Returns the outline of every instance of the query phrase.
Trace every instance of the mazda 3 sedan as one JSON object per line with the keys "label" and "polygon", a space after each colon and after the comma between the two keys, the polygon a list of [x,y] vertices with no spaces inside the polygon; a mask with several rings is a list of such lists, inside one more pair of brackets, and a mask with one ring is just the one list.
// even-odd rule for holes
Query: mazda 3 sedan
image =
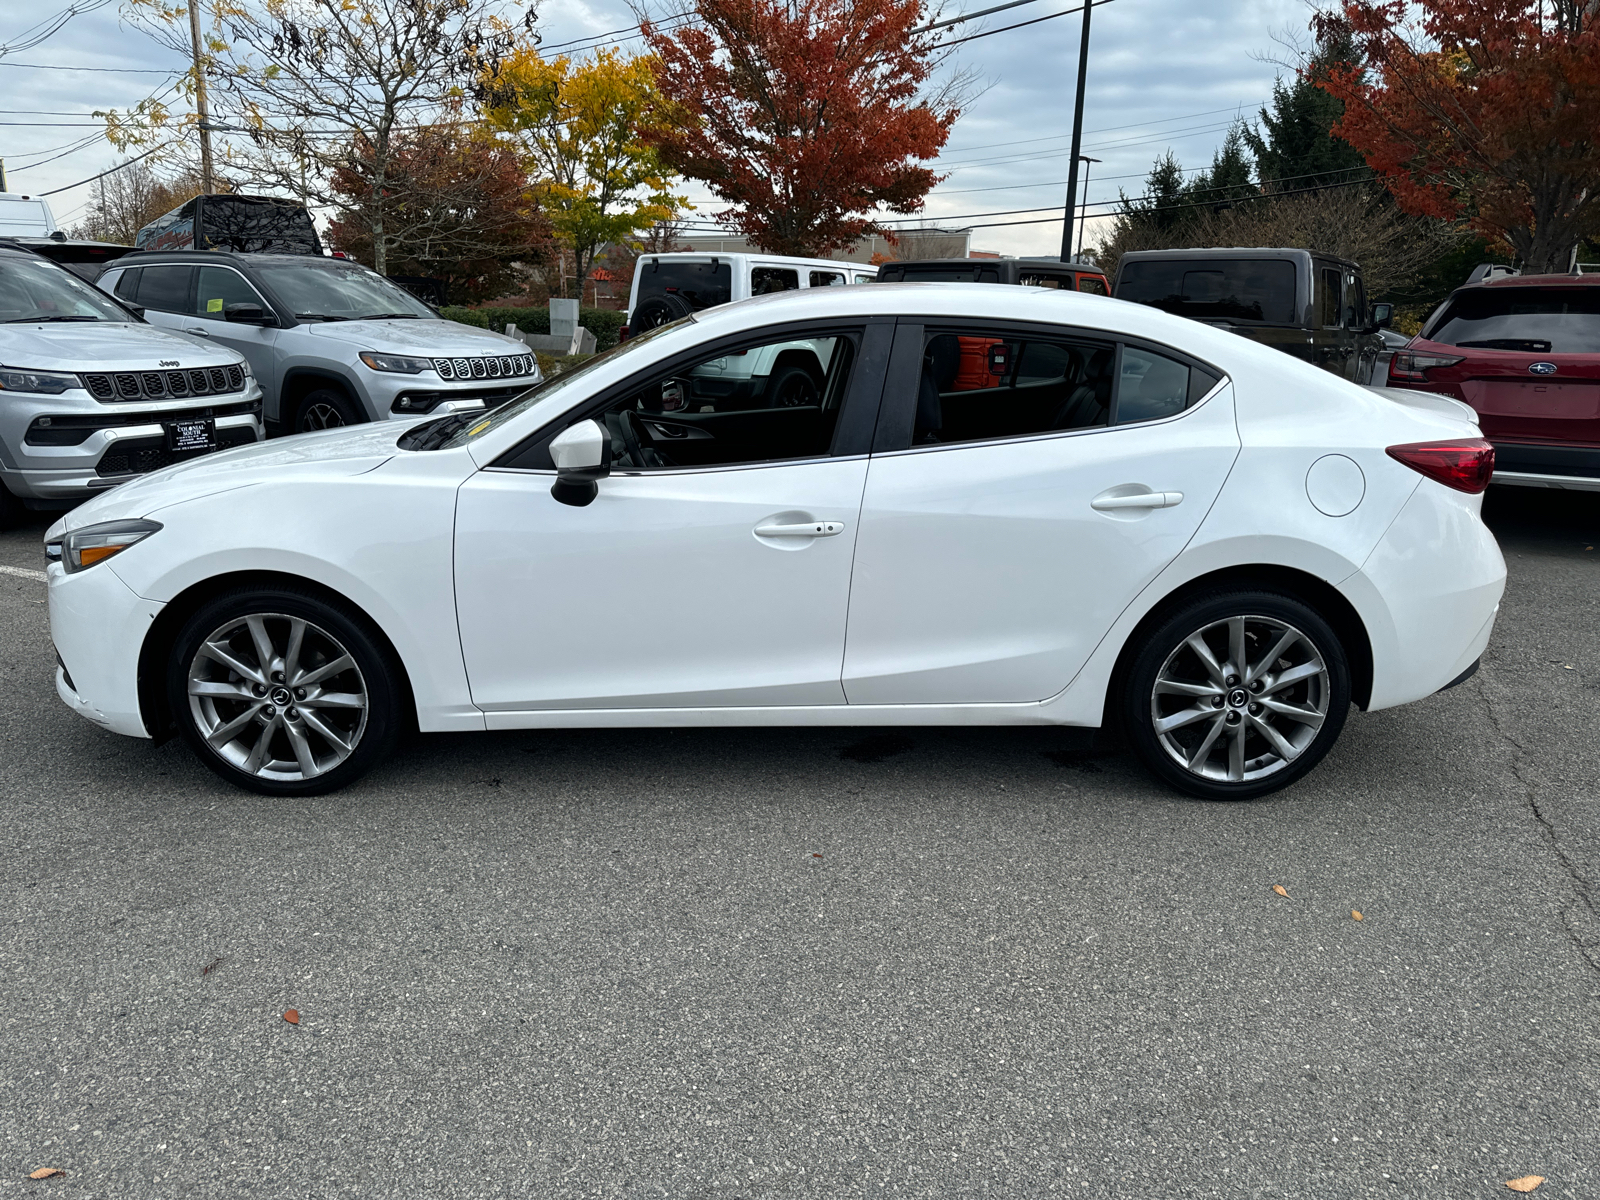
{"label": "mazda 3 sedan", "polygon": [[82,505],[48,531],[49,601],[61,699],[96,724],[133,737],[179,735],[223,778],[267,794],[319,794],[351,782],[383,758],[400,732],[581,727],[804,725],[1117,725],[1156,776],[1202,798],[1250,798],[1294,782],[1329,752],[1352,704],[1370,711],[1422,699],[1471,675],[1491,634],[1506,571],[1479,511],[1494,459],[1469,407],[1443,396],[1363,389],[1253,342],[1142,306],[1080,293],[956,284],[795,291],[706,310],[640,336],[490,412],[305,434],[160,470]]}

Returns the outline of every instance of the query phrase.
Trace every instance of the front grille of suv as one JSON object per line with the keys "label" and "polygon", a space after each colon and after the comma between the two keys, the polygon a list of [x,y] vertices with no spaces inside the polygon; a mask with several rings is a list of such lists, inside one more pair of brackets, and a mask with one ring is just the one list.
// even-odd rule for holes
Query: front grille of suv
{"label": "front grille of suv", "polygon": [[226,394],[241,391],[245,385],[244,371],[237,365],[200,369],[109,373],[84,373],[80,378],[86,390],[98,400],[107,401],[123,400],[176,399]]}
{"label": "front grille of suv", "polygon": [[536,369],[536,359],[531,353],[501,357],[449,358],[437,358],[433,360],[434,367],[441,379],[454,380],[527,377],[533,375]]}

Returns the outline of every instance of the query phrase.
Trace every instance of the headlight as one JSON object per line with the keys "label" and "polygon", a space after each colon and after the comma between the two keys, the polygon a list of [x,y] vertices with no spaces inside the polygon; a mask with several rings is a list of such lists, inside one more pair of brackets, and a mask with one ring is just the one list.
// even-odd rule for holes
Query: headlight
{"label": "headlight", "polygon": [[75,573],[112,557],[163,528],[160,523],[146,519],[126,519],[101,523],[68,532],[60,539],[46,544],[46,554],[52,559],[59,558],[67,573]]}
{"label": "headlight", "polygon": [[384,372],[415,374],[432,369],[432,359],[401,356],[371,352],[360,352],[359,359],[372,370]]}
{"label": "headlight", "polygon": [[0,390],[49,394],[57,394],[82,386],[76,376],[49,372],[19,370],[0,367]]}

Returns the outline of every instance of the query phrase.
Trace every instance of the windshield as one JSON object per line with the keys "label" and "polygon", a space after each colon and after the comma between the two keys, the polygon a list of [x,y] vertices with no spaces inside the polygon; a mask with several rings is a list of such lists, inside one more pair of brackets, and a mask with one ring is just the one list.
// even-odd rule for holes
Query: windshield
{"label": "windshield", "polygon": [[998,282],[999,276],[995,266],[986,266],[936,263],[923,265],[890,266],[883,269],[880,275],[881,282]]}
{"label": "windshield", "polygon": [[1117,298],[1151,306],[1172,314],[1196,319],[1255,321],[1278,324],[1299,324],[1295,269],[1293,261],[1268,259],[1185,259],[1125,262],[1114,292]]}
{"label": "windshield", "polygon": [[[595,368],[632,352],[670,330],[678,329],[693,321],[693,317],[685,317],[637,335],[530,390],[518,398],[493,410],[477,420],[467,423],[441,444],[439,448],[453,448],[463,446],[511,420],[553,400],[564,399],[559,395],[572,385],[581,381]],[[551,407],[560,408],[559,402]]]}
{"label": "windshield", "polygon": [[29,257],[0,255],[0,322],[79,321],[132,322],[135,318],[108,297],[59,266]]}
{"label": "windshield", "polygon": [[1555,353],[1600,354],[1600,286],[1556,287],[1508,286],[1460,291],[1422,334],[1427,340],[1453,346],[1540,354]]}
{"label": "windshield", "polygon": [[681,297],[692,311],[727,303],[731,300],[732,268],[728,262],[702,262],[668,259],[641,259],[636,269],[639,281],[636,307],[641,307],[648,298],[670,295]]}
{"label": "windshield", "polygon": [[293,311],[297,319],[350,320],[384,317],[434,318],[433,311],[399,287],[373,272],[361,267],[310,261],[302,263],[255,263],[255,271],[279,300]]}

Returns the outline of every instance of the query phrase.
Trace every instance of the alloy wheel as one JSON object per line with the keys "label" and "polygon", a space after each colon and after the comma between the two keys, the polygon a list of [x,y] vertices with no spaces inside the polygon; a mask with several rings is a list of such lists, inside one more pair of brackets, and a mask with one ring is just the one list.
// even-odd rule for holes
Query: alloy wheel
{"label": "alloy wheel", "polygon": [[299,617],[271,612],[236,617],[219,627],[201,642],[188,667],[187,688],[191,717],[206,744],[225,761],[244,773],[268,780],[303,781],[323,775],[348,759],[365,733],[370,701],[364,678],[351,653],[323,628]]}
{"label": "alloy wheel", "polygon": [[319,402],[309,405],[300,416],[300,431],[310,431],[344,426],[346,422],[343,414],[334,406],[325,402]]}
{"label": "alloy wheel", "polygon": [[1331,692],[1329,670],[1319,649],[1305,633],[1281,620],[1261,615],[1236,615],[1208,624],[1190,634],[1172,651],[1157,674],[1150,698],[1150,720],[1160,746],[1182,769],[1207,780],[1236,783],[1263,779],[1287,768],[1309,748],[1328,717]]}

